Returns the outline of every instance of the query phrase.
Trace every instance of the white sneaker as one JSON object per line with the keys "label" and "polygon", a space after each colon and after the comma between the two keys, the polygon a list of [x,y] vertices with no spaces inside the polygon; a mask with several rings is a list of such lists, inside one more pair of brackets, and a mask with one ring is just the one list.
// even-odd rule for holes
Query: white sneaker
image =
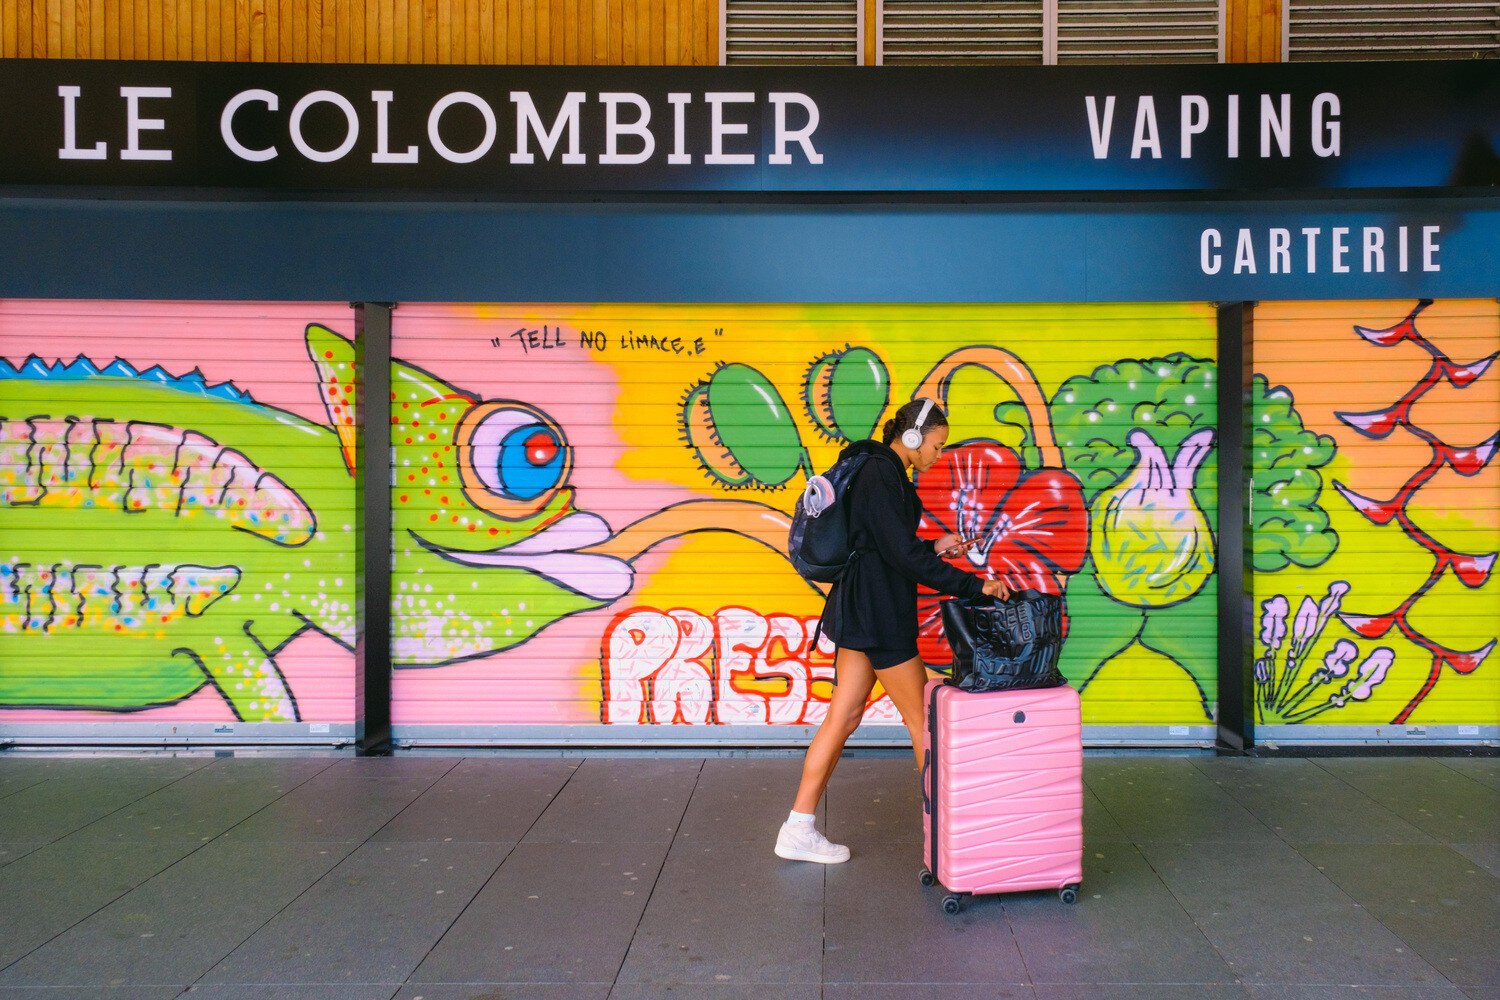
{"label": "white sneaker", "polygon": [[776,855],[784,859],[829,864],[843,863],[851,858],[848,846],[833,844],[811,825],[784,823],[780,830],[775,848]]}

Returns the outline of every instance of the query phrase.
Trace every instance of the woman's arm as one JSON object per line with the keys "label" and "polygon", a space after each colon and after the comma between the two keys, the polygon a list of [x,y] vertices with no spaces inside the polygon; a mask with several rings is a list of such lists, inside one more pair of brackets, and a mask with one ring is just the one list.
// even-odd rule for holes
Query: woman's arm
{"label": "woman's arm", "polygon": [[911,532],[900,513],[901,507],[907,502],[905,492],[896,472],[884,462],[870,461],[865,468],[876,467],[872,485],[879,485],[861,498],[867,524],[877,551],[886,562],[905,576],[934,590],[961,598],[976,599],[983,595],[983,581],[977,576],[955,568],[937,556],[930,541],[920,539]]}

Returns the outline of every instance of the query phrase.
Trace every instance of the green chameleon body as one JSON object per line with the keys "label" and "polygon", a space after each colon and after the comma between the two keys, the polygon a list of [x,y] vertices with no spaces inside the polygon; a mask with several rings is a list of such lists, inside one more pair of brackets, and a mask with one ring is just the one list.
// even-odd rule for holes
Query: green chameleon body
{"label": "green chameleon body", "polygon": [[[0,706],[133,711],[177,702],[212,684],[242,721],[297,721],[298,705],[275,660],[293,637],[312,628],[351,650],[355,639],[357,496],[352,473],[355,393],[353,344],[328,329],[310,326],[307,341],[331,427],[256,402],[231,387],[113,364],[101,371],[89,363],[0,366]],[[523,402],[480,400],[414,367],[396,361],[392,366],[393,521],[396,553],[391,642],[395,666],[434,666],[514,647],[564,616],[612,602],[631,588],[631,566],[616,556],[580,551],[609,540],[610,528],[597,516],[576,511],[567,481],[573,456],[559,426]]]}

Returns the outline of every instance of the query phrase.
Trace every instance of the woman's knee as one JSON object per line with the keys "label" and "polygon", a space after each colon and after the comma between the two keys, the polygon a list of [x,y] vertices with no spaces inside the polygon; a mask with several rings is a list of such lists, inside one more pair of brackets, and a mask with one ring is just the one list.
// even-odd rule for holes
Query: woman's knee
{"label": "woman's knee", "polygon": [[830,725],[846,739],[856,731],[862,722],[863,711],[831,709],[825,721],[825,725]]}

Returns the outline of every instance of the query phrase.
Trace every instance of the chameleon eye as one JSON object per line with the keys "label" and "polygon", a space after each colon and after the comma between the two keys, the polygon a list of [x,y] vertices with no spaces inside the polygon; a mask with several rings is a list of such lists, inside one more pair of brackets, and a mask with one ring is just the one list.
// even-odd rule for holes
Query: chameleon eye
{"label": "chameleon eye", "polygon": [[480,404],[466,413],[458,425],[456,437],[459,454],[459,467],[466,495],[473,504],[499,517],[516,520],[532,516],[547,506],[567,481],[572,465],[572,452],[560,427],[542,411],[519,402],[497,401]]}

